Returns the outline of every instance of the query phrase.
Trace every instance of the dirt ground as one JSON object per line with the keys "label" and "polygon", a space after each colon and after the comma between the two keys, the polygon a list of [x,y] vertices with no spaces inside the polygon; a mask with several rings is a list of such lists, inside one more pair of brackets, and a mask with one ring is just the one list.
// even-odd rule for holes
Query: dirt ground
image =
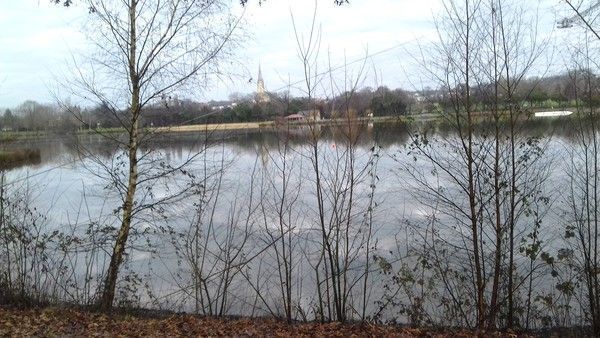
{"label": "dirt ground", "polygon": [[35,308],[28,309],[0,307],[0,336],[22,337],[27,336],[94,336],[111,337],[115,336],[130,337],[166,336],[170,337],[183,336],[188,337],[201,336],[205,337],[224,336],[321,337],[469,337],[477,336],[495,337],[517,337],[508,333],[477,332],[446,330],[435,330],[366,324],[314,323],[297,323],[289,324],[284,321],[264,318],[256,319],[245,318],[233,319],[216,318],[185,314],[139,314],[135,315],[121,313],[107,314],[61,307]]}

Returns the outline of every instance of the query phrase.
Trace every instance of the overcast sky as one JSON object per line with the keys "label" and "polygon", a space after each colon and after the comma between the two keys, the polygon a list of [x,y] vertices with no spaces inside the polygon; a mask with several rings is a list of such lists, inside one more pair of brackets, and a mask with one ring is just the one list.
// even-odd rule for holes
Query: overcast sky
{"label": "overcast sky", "polygon": [[[330,53],[333,67],[343,65],[345,59],[349,62],[360,59],[369,53],[368,71],[363,78],[362,85],[373,87],[380,85],[413,89],[420,86],[418,82],[418,71],[412,68],[408,52],[417,45],[416,41],[423,43],[437,38],[432,19],[441,11],[441,0],[352,0],[350,5],[335,7],[332,0],[318,0],[318,22],[322,26],[321,61],[326,62],[325,56]],[[8,1],[1,0],[0,8],[0,107],[13,107],[28,99],[44,102],[53,102],[53,97],[51,93],[56,86],[56,79],[67,74],[66,64],[73,54],[86,51],[85,37],[80,33],[87,16],[84,8],[66,8],[50,5],[48,0],[30,0]],[[262,65],[263,76],[267,90],[274,91],[282,90],[287,83],[301,80],[302,76],[290,14],[292,12],[300,32],[307,32],[311,22],[314,0],[269,0],[260,7],[254,3],[246,9],[244,15],[247,22],[244,27],[251,38],[245,41],[238,56],[242,68],[235,72],[243,74],[232,80],[214,81],[208,90],[192,94],[192,99],[202,101],[225,99],[233,92],[248,93],[255,91],[258,65]],[[552,31],[557,11],[562,6],[559,0],[523,0],[531,3],[533,8],[539,8],[542,19],[540,24],[543,31]],[[233,5],[240,12],[238,1],[233,1]]]}

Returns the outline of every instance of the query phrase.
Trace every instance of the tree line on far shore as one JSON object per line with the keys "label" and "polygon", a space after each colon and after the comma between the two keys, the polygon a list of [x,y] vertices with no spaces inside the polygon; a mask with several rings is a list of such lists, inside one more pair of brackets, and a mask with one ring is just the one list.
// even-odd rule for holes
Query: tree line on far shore
{"label": "tree line on far shore", "polygon": [[[187,125],[209,123],[227,123],[269,121],[309,109],[318,109],[324,118],[338,117],[349,111],[356,116],[399,116],[429,113],[439,113],[441,108],[449,103],[448,88],[428,89],[412,91],[381,86],[376,89],[368,87],[334,97],[318,99],[303,97],[293,97],[286,92],[276,93],[269,93],[270,101],[260,103],[255,101],[254,95],[231,94],[229,100],[221,101],[198,102],[191,99],[163,98],[146,107],[142,125],[148,127]],[[82,107],[77,105],[40,103],[32,100],[27,100],[15,107],[4,109],[0,119],[0,131],[41,131],[74,132],[88,129],[109,128],[119,127],[119,123],[112,110],[106,105],[101,104],[94,107]],[[516,96],[520,98],[524,106],[533,109],[567,109],[583,103],[596,105],[600,105],[600,96],[578,97],[576,91],[577,86],[581,86],[582,79],[591,79],[592,85],[600,86],[600,76],[596,74],[585,74],[587,70],[579,70],[579,77],[568,73],[541,78],[533,77],[524,80],[516,91]],[[480,84],[472,89],[472,95],[477,106],[483,107],[487,104],[485,94],[488,85]]]}

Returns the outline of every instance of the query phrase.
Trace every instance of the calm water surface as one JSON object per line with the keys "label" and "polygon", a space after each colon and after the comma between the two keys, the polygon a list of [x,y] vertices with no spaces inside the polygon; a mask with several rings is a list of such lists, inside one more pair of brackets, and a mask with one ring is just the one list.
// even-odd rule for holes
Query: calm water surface
{"label": "calm water surface", "polygon": [[[198,177],[208,174],[205,186],[219,196],[212,219],[216,228],[234,222],[243,223],[244,218],[252,219],[249,227],[254,228],[252,249],[261,248],[266,242],[257,239],[262,231],[271,232],[269,223],[273,222],[277,198],[276,189],[282,182],[282,145],[288,142],[286,171],[295,192],[288,214],[298,236],[298,260],[312,260],[309,247],[319,242],[315,231],[316,207],[311,152],[305,133],[301,129],[290,135],[269,131],[249,131],[207,136],[201,133],[163,135],[149,142],[140,154],[152,151],[148,158],[154,166],[161,164],[176,166],[187,161],[186,170]],[[48,215],[47,227],[57,229],[81,226],[94,222],[108,226],[118,226],[119,195],[106,172],[106,168],[117,169],[124,163],[112,143],[99,136],[59,137],[42,140],[20,141],[10,146],[40,148],[42,164],[22,167],[8,171],[6,181],[9,185],[30,190],[32,204],[41,212]],[[379,251],[398,250],[398,241],[409,241],[402,229],[402,224],[424,222],[432,211],[416,198],[413,190],[416,183],[406,168],[412,168],[426,175],[433,167],[426,161],[415,161],[406,146],[411,137],[405,126],[398,125],[361,126],[356,140],[356,168],[360,169],[362,180],[356,191],[356,214],[351,217],[359,223],[367,207],[370,192],[369,170],[376,168],[377,179],[375,190],[373,219],[374,241]],[[169,236],[155,236],[153,240],[158,252],[141,248],[132,250],[130,268],[153,276],[150,284],[154,293],[168,295],[178,289],[172,279],[175,274],[184,274],[187,270],[178,263],[174,249],[168,245]],[[195,220],[199,200],[187,198],[169,204],[158,213],[144,213],[136,225],[138,230],[168,225],[176,229],[183,229]],[[547,195],[556,196],[565,178],[564,155],[570,143],[568,137],[546,132],[541,143],[545,150],[545,163],[550,166]],[[340,169],[335,166],[345,148],[343,131],[323,128],[319,145],[319,154],[325,179],[330,181]],[[185,179],[178,177],[168,181],[153,183],[150,194],[142,187],[137,190],[143,201],[155,201],[185,185]],[[241,278],[234,283],[240,286],[231,312],[247,314],[255,300]],[[312,281],[297,280],[295,286],[301,302],[307,308],[314,299],[313,292],[300,292],[301,287],[310,291]],[[272,256],[251,264],[252,269],[274,275]],[[311,275],[309,265],[302,263],[296,266],[301,275]],[[264,201],[262,213],[254,212],[249,217],[246,210],[259,209],[260,200]],[[192,305],[181,300],[178,305],[186,309],[193,309]],[[438,130],[432,136],[448,137],[446,132]],[[378,161],[376,167],[369,164],[376,152]],[[546,217],[551,220],[558,216],[550,211]],[[222,168],[223,176],[216,175]],[[431,182],[443,186],[444,182]],[[540,131],[534,128],[531,135]]]}

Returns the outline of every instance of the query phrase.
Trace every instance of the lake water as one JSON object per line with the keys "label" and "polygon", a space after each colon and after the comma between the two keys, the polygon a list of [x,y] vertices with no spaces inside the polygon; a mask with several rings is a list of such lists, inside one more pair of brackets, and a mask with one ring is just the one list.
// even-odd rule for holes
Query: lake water
{"label": "lake water", "polygon": [[[327,224],[348,225],[347,238],[340,236],[347,259],[339,258],[346,266],[349,301],[356,310],[350,317],[360,318],[365,264],[375,254],[386,257],[391,262],[399,262],[411,244],[419,242],[410,234],[421,224],[429,224],[434,214],[439,223],[452,224],[455,217],[423,199],[419,177],[438,189],[442,187],[461,204],[460,195],[452,185],[446,184],[443,171],[435,171],[431,162],[415,155],[408,145],[415,136],[403,125],[358,126],[355,131],[344,128],[323,128],[315,151],[305,129],[288,132],[262,131],[234,132],[208,136],[202,133],[166,134],[154,137],[142,150],[141,179],[148,180],[138,188],[138,207],[147,206],[137,214],[132,242],[122,276],[131,276],[120,281],[121,299],[141,305],[214,314],[282,314],[280,274],[282,247],[277,247],[283,237],[292,261],[292,296],[296,318],[314,318],[317,314],[315,265],[321,264],[318,196],[316,192],[315,159],[319,165]],[[37,148],[41,151],[41,164],[14,169],[5,174],[8,189],[28,190],[31,205],[48,217],[44,222],[45,231],[59,229],[90,240],[80,246],[98,246],[98,250],[80,250],[74,255],[77,274],[94,279],[106,266],[106,254],[111,246],[107,236],[111,227],[118,227],[123,175],[126,162],[113,143],[95,134],[76,137],[59,137],[41,140],[20,141],[10,146]],[[556,207],[545,207],[543,228],[559,227],[561,198],[559,192],[564,181],[567,164],[563,159],[572,145],[568,133],[555,134],[545,125],[528,128],[526,138],[536,134],[544,154],[537,164],[548,178],[542,192]],[[430,149],[449,167],[460,159],[454,149],[437,146],[436,141],[459,144],[455,134],[432,128]],[[366,301],[367,315],[375,314],[388,279],[372,264]],[[550,247],[559,240],[558,231],[542,231],[541,237]],[[441,230],[451,243],[455,230],[448,226]],[[166,170],[168,178],[152,179],[153,175]],[[98,284],[98,280],[88,283],[90,296]],[[205,290],[196,286],[200,280],[207,283]],[[128,288],[137,290],[132,297]]]}

